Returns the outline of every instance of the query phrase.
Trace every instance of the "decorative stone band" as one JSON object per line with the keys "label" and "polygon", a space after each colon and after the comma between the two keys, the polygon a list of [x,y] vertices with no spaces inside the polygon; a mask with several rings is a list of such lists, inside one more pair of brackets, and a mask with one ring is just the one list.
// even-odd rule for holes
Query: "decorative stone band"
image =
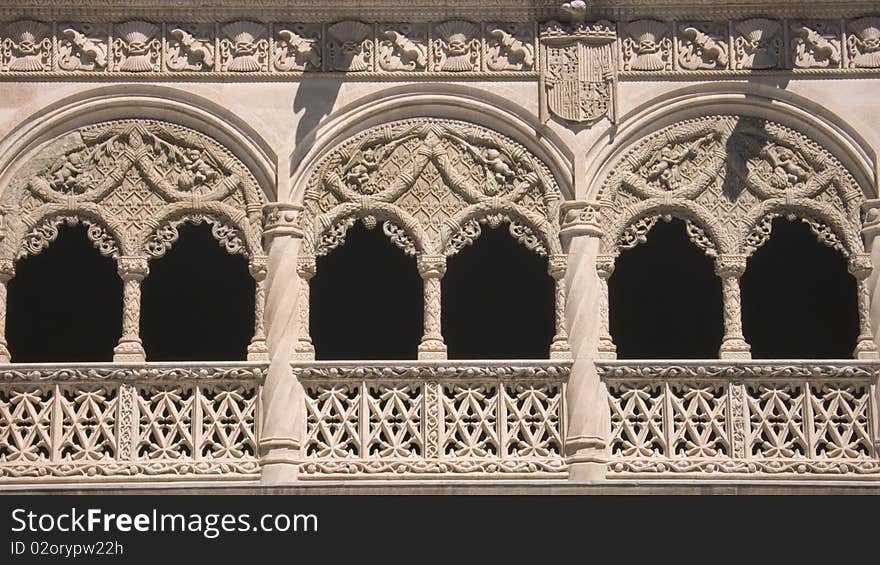
{"label": "decorative stone band", "polygon": [[293,365],[293,372],[303,385],[306,399],[306,434],[300,478],[307,479],[392,477],[397,478],[536,477],[566,477],[566,467],[562,454],[563,441],[564,387],[570,373],[570,363],[505,361],[501,362],[431,362],[359,364],[317,363]]}
{"label": "decorative stone band", "polygon": [[94,478],[132,481],[160,479],[215,478],[226,480],[256,479],[261,468],[258,456],[260,393],[267,365],[242,363],[218,365],[187,363],[182,365],[154,364],[131,367],[87,365],[55,366],[4,366],[0,374],[0,484],[31,481],[80,482]]}
{"label": "decorative stone band", "polygon": [[263,210],[263,229],[264,236],[270,241],[274,237],[287,235],[297,237],[303,236],[302,227],[302,207],[294,204],[279,202],[274,202],[264,205]]}
{"label": "decorative stone band", "polygon": [[880,365],[873,362],[821,361],[602,361],[596,366],[607,388],[611,419],[608,472],[609,479],[636,476],[679,477],[683,475],[753,477],[775,475],[850,479],[863,477],[880,478],[875,397]]}
{"label": "decorative stone band", "polygon": [[[25,19],[0,24],[0,37],[5,47],[0,66],[0,77],[15,78],[35,75],[109,77],[153,75],[208,78],[212,76],[313,76],[319,73],[340,73],[381,77],[460,76],[535,77],[539,71],[539,21],[462,21],[393,23],[350,21],[330,23],[263,23],[252,21],[209,23],[152,22],[135,19],[110,23],[86,22],[44,22]],[[661,21],[650,18],[608,23],[615,51],[611,63],[626,77],[662,75],[732,75],[787,72],[810,74],[880,72],[880,55],[876,43],[880,20],[876,15],[844,19],[777,19],[759,18],[706,21],[705,13],[697,20]],[[566,26],[551,22],[544,24],[565,30]],[[566,36],[578,39],[575,31]]]}

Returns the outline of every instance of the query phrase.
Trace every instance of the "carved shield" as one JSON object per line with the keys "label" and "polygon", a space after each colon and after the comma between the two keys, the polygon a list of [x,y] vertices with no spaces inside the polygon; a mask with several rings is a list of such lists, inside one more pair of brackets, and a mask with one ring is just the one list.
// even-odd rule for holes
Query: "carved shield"
{"label": "carved shield", "polygon": [[576,40],[564,45],[546,45],[546,73],[544,81],[546,91],[548,108],[554,114],[566,120],[577,122],[586,122],[596,120],[606,115],[610,111],[612,93],[611,89],[612,51],[610,43],[592,44],[582,40]]}

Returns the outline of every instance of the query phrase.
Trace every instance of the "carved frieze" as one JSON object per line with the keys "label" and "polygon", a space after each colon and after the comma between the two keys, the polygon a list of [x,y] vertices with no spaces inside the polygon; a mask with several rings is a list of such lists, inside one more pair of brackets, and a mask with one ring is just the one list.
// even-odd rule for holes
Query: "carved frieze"
{"label": "carved frieze", "polygon": [[269,51],[268,31],[266,24],[247,21],[239,21],[222,26],[220,32],[219,52],[220,58],[220,70],[237,73],[268,71]]}
{"label": "carved frieze", "polygon": [[108,29],[106,25],[98,25],[74,23],[62,23],[58,25],[57,42],[57,67],[63,71],[105,71],[108,67]]}
{"label": "carved frieze", "polygon": [[273,69],[280,72],[297,71],[320,71],[322,67],[322,46],[321,27],[316,25],[294,24],[275,24],[274,29],[274,34],[272,58]]}
{"label": "carved frieze", "polygon": [[738,22],[734,24],[734,69],[756,70],[780,68],[783,63],[783,35],[781,23],[775,20],[757,18]]}
{"label": "carved frieze", "polygon": [[839,68],[842,64],[841,33],[839,22],[819,21],[803,21],[801,22],[793,22],[790,29],[792,65],[795,69],[808,68]]}
{"label": "carved frieze", "polygon": [[113,39],[112,46],[112,65],[111,70],[122,72],[133,72],[138,73],[159,71],[161,52],[160,26],[149,22],[141,21],[131,21],[120,24],[114,24],[112,28]]}
{"label": "carved frieze", "polygon": [[491,23],[486,25],[485,65],[488,71],[530,71],[535,69],[535,40],[533,28],[530,24],[499,24]]}
{"label": "carved frieze", "polygon": [[480,25],[465,21],[448,21],[432,27],[432,43],[431,48],[432,70],[442,72],[480,72],[481,43],[480,38]]}
{"label": "carved frieze", "polygon": [[848,26],[847,47],[850,67],[859,68],[880,68],[880,17],[867,17],[849,22]]}
{"label": "carved frieze", "polygon": [[640,20],[622,25],[621,40],[622,69],[629,71],[656,71],[672,69],[672,32],[670,23],[651,20]]}
{"label": "carved frieze", "polygon": [[344,21],[332,25],[327,28],[326,50],[328,70],[344,72],[365,72],[373,70],[374,49],[373,36],[373,26],[362,22],[354,21]]}
{"label": "carved frieze", "polygon": [[401,71],[425,71],[428,67],[428,52],[427,25],[407,24],[381,24],[377,36],[377,64],[379,69],[390,72]]}
{"label": "carved frieze", "polygon": [[693,71],[698,70],[721,70],[728,69],[730,60],[727,23],[705,22],[678,23],[677,44],[677,64],[680,69]]}
{"label": "carved frieze", "polygon": [[23,20],[6,25],[2,31],[2,70],[26,72],[50,71],[52,67],[52,28],[50,24],[27,20]]}
{"label": "carved frieze", "polygon": [[166,25],[164,64],[168,71],[213,71],[215,67],[215,51],[214,26],[210,25],[176,24]]}

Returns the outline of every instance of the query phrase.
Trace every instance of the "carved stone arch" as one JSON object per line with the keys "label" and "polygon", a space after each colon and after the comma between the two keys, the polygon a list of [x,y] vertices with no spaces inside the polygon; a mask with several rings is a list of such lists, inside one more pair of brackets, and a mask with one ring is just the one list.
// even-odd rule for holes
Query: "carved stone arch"
{"label": "carved stone arch", "polygon": [[347,203],[336,207],[331,211],[314,218],[313,229],[309,231],[305,252],[320,256],[325,255],[344,243],[347,231],[359,220],[369,229],[375,228],[378,222],[382,222],[383,233],[397,246],[407,254],[413,256],[431,253],[429,240],[418,220],[404,210],[384,202],[361,199],[359,202]]}
{"label": "carved stone arch", "polygon": [[86,228],[87,237],[102,255],[116,259],[128,251],[124,246],[125,241],[121,226],[110,218],[104,218],[95,207],[86,205],[71,208],[58,204],[47,204],[34,211],[33,215],[19,218],[10,218],[10,223],[21,222],[24,228],[16,231],[20,234],[20,240],[11,244],[14,251],[13,259],[20,259],[26,256],[39,254],[49,246],[58,236],[58,229],[63,222],[72,225],[82,223]]}
{"label": "carved stone arch", "polygon": [[834,209],[824,209],[806,198],[788,203],[767,202],[758,209],[751,212],[743,227],[747,232],[738,239],[740,247],[736,252],[749,257],[768,241],[771,235],[773,218],[783,216],[790,220],[799,220],[806,223],[820,242],[838,251],[852,263],[856,258],[865,253],[862,238],[847,227],[847,218]]}
{"label": "carved stone arch", "polygon": [[241,254],[247,257],[262,255],[259,229],[253,226],[243,211],[218,202],[206,202],[196,206],[189,202],[179,202],[169,206],[147,224],[138,236],[138,254],[144,253],[153,258],[162,257],[178,239],[178,228],[181,224],[189,222],[197,225],[206,222],[211,226],[212,235],[224,250],[231,254]]}
{"label": "carved stone arch", "polygon": [[713,257],[723,253],[735,252],[730,239],[726,237],[718,223],[705,208],[694,202],[685,200],[668,202],[658,199],[649,199],[629,206],[619,219],[607,229],[601,243],[601,254],[618,255],[620,250],[633,247],[644,241],[649,230],[661,218],[677,218],[685,221],[688,238],[708,256]]}
{"label": "carved stone arch", "polygon": [[489,201],[470,206],[445,222],[441,234],[441,248],[446,256],[454,255],[467,245],[471,245],[481,234],[480,224],[487,224],[494,229],[504,222],[508,222],[511,236],[527,248],[542,256],[563,254],[562,248],[558,237],[554,237],[555,231],[549,220],[515,203]]}
{"label": "carved stone arch", "polygon": [[330,152],[315,169],[307,187],[304,203],[306,221],[314,225],[316,251],[324,245],[320,240],[329,234],[334,242],[343,236],[352,215],[392,219],[416,244],[419,252],[430,255],[442,255],[449,238],[471,226],[465,225],[479,215],[507,214],[537,234],[551,252],[558,252],[558,207],[561,196],[555,180],[546,166],[523,147],[507,137],[475,124],[436,118],[420,118],[388,123],[365,131]]}

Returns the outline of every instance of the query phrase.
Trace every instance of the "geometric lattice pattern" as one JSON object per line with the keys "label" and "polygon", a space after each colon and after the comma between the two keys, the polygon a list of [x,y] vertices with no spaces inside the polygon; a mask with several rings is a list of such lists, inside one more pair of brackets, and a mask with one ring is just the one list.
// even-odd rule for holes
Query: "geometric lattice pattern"
{"label": "geometric lattice pattern", "polygon": [[[855,367],[751,367],[739,368],[703,366],[641,367],[635,364],[622,367],[617,364],[614,377],[605,377],[611,414],[610,471],[620,473],[677,473],[686,472],[867,474],[880,472],[873,437],[872,421],[874,376],[871,370]],[[764,380],[752,377],[735,382],[737,372],[747,375],[789,374],[787,380]],[[823,379],[822,372],[848,374],[848,378]],[[686,380],[681,373],[692,373],[698,379]],[[637,379],[626,378],[625,373],[633,374]],[[811,371],[817,378],[808,379]]]}
{"label": "geometric lattice pattern", "polygon": [[[463,377],[445,380],[411,379],[382,379],[380,368],[374,376],[370,367],[365,373],[378,378],[343,379],[310,378],[309,374],[297,376],[304,382],[307,407],[304,475],[317,477],[335,474],[353,475],[491,472],[524,473],[551,473],[562,471],[562,378],[520,379],[483,378],[472,380]],[[406,368],[394,368],[390,370],[405,372]]]}
{"label": "geometric lattice pattern", "polygon": [[238,368],[107,369],[61,369],[4,371],[3,380],[39,380],[40,384],[0,383],[0,477],[15,479],[80,476],[107,476],[176,475],[182,477],[212,475],[228,477],[249,476],[259,472],[257,446],[262,367],[244,371]]}

